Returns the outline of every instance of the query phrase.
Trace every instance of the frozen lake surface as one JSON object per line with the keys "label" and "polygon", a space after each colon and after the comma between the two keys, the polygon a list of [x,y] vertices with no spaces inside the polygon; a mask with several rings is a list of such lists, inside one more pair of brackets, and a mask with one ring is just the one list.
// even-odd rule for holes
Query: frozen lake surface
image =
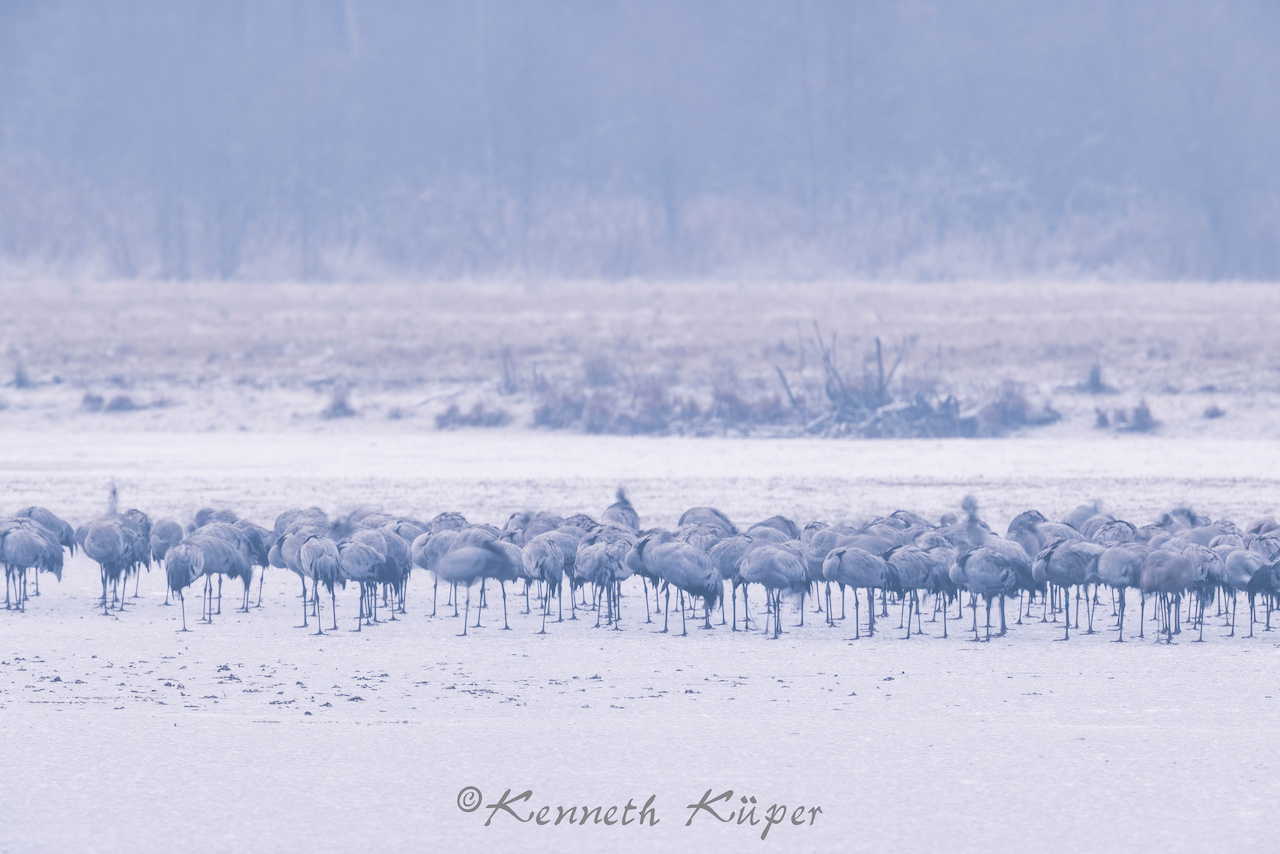
{"label": "frozen lake surface", "polygon": [[[47,575],[25,614],[0,614],[0,722],[7,737],[0,783],[0,850],[407,850],[651,850],[656,844],[719,851],[758,846],[761,828],[687,817],[706,790],[756,797],[758,816],[772,803],[823,808],[811,826],[776,825],[764,845],[815,850],[1258,849],[1270,838],[1279,752],[1272,730],[1280,695],[1280,633],[1232,639],[1211,616],[1204,644],[1112,643],[1111,631],[1055,643],[1061,629],[1035,619],[986,645],[968,642],[962,624],[925,623],[925,636],[902,641],[891,616],[874,639],[852,640],[852,617],[831,629],[808,606],[803,629],[789,604],[780,641],[717,628],[664,636],[645,623],[638,584],[625,590],[623,632],[594,628],[594,618],[551,625],[543,637],[521,594],[508,596],[512,632],[503,632],[494,590],[480,628],[464,639],[450,608],[430,619],[430,589],[419,571],[410,583],[408,617],[353,633],[356,590],[339,595],[339,631],[318,638],[300,630],[296,578],[269,570],[261,610],[236,615],[232,595],[215,623],[181,636],[158,573],[143,575],[141,597],[120,618],[100,616],[96,566],[77,555],[57,585]],[[865,442],[603,438],[496,431],[421,435],[89,433],[17,433],[0,436],[0,481],[6,508],[44,503],[76,524],[101,513],[112,477],[125,505],[184,519],[202,505],[225,506],[266,525],[285,507],[316,503],[334,512],[363,505],[428,517],[448,508],[496,524],[521,507],[598,515],[623,483],[646,525],[670,525],[687,506],[711,502],[742,522],[781,512],[800,520],[868,517],[904,506],[935,517],[972,492],[993,528],[1033,505],[1056,519],[1087,498],[1139,523],[1180,502],[1242,523],[1275,510],[1280,487],[1280,446],[1270,442],[1105,438],[1075,441]],[[531,806],[641,806],[653,794],[659,825],[540,827],[455,804],[465,786],[480,788],[485,805],[532,788]]]}

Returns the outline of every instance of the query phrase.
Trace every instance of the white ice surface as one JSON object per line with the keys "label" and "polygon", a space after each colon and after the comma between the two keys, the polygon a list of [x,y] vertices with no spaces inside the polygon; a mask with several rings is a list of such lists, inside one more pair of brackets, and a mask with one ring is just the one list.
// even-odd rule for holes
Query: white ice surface
{"label": "white ice surface", "polygon": [[[814,827],[775,827],[764,845],[781,850],[1257,850],[1271,841],[1279,750],[1273,731],[1280,694],[1280,649],[1273,635],[1230,639],[1211,617],[1204,644],[1111,643],[1112,632],[1055,642],[1059,629],[1036,620],[987,645],[965,641],[964,625],[925,624],[926,636],[901,641],[892,615],[875,639],[852,642],[852,615],[834,630],[811,612],[777,642],[719,627],[678,638],[645,626],[638,585],[626,590],[623,632],[593,629],[593,620],[553,624],[541,638],[519,595],[509,595],[512,632],[501,631],[494,590],[480,630],[463,640],[451,615],[428,620],[430,589],[420,574],[411,582],[408,618],[352,633],[356,594],[347,590],[337,601],[340,631],[316,638],[300,630],[296,578],[270,571],[262,610],[235,615],[231,595],[213,626],[195,625],[183,636],[156,572],[143,577],[142,597],[118,619],[96,613],[97,568],[77,556],[58,585],[46,576],[25,614],[0,613],[0,851],[463,850],[743,850],[761,846],[758,828],[685,823],[687,805],[709,788],[824,809]],[[995,526],[1029,505],[1056,517],[1088,498],[1139,522],[1180,501],[1242,522],[1274,507],[1280,486],[1280,447],[1273,443],[1140,440],[874,443],[611,439],[496,432],[408,437],[25,433],[0,436],[0,482],[6,508],[41,502],[79,522],[101,511],[107,479],[116,478],[124,503],[160,515],[183,515],[206,503],[231,507],[265,524],[286,505],[317,503],[335,511],[362,503],[425,516],[450,508],[493,523],[522,507],[598,513],[624,482],[645,524],[671,524],[684,506],[712,502],[743,521],[780,511],[801,519],[869,515],[905,506],[936,516],[972,491]],[[454,796],[466,785],[478,786],[489,804],[507,788],[535,790],[534,804],[621,805],[657,794],[658,827],[535,827],[458,811]]]}

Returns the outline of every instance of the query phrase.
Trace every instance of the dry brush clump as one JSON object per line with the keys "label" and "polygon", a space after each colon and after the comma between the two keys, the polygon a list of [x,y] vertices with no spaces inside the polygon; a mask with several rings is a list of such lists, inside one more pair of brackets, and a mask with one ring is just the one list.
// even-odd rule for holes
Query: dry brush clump
{"label": "dry brush clump", "polygon": [[[841,364],[838,336],[824,337],[815,323],[812,336],[777,346],[776,352],[794,362],[786,368],[775,363],[771,372],[743,378],[732,360],[717,359],[709,371],[692,381],[683,379],[677,367],[638,369],[633,345],[620,342],[615,351],[599,350],[582,356],[575,369],[558,378],[522,369],[508,350],[503,353],[498,388],[500,394],[528,393],[532,403],[531,420],[534,427],[599,434],[657,434],[712,435],[743,434],[843,436],[874,438],[929,438],[1003,435],[1011,431],[1051,423],[1062,417],[1049,403],[1033,404],[1023,385],[1008,380],[976,401],[964,401],[937,376],[907,375],[904,369],[915,341],[905,338],[890,352],[878,337],[853,370]],[[506,421],[487,420],[479,410],[469,417],[455,407],[441,418],[441,426],[499,426]]]}
{"label": "dry brush clump", "polygon": [[455,429],[461,427],[500,427],[508,425],[512,419],[510,414],[506,409],[488,407],[482,401],[477,401],[470,410],[465,412],[456,404],[451,405],[446,411],[436,416],[436,423],[437,429]]}
{"label": "dry brush clump", "polygon": [[1108,412],[1100,407],[1095,409],[1095,426],[1100,429],[1114,429],[1120,432],[1129,433],[1152,433],[1160,427],[1160,422],[1155,419],[1145,399],[1132,409],[1116,408]]}
{"label": "dry brush clump", "polygon": [[332,392],[329,404],[320,413],[321,418],[329,420],[352,417],[358,414],[349,401],[349,389],[345,386],[337,386]]}
{"label": "dry brush clump", "polygon": [[166,398],[156,398],[148,403],[139,403],[129,395],[119,394],[107,398],[93,392],[86,392],[82,397],[81,406],[86,412],[115,414],[135,412],[150,409],[161,409],[173,406],[175,402]]}
{"label": "dry brush clump", "polygon": [[912,338],[900,341],[888,362],[881,338],[874,338],[874,350],[864,356],[860,373],[855,374],[841,366],[836,334],[825,340],[816,322],[811,342],[801,342],[801,359],[807,346],[818,354],[817,381],[801,367],[799,381],[794,383],[780,365],[774,368],[793,408],[802,418],[804,432],[816,435],[851,436],[870,438],[928,438],[1001,436],[1012,430],[1056,422],[1061,416],[1048,404],[1033,406],[1019,383],[1003,382],[995,395],[974,405],[964,406],[954,392],[944,391],[941,382],[894,382],[915,342]]}

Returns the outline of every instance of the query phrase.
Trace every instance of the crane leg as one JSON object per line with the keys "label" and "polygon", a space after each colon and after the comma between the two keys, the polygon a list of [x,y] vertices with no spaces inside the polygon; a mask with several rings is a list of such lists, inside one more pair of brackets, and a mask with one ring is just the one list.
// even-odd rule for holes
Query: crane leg
{"label": "crane leg", "polygon": [[1118,615],[1119,619],[1118,626],[1119,632],[1117,642],[1123,642],[1123,628],[1125,605],[1125,591],[1123,587],[1116,591],[1118,603]]}
{"label": "crane leg", "polygon": [[313,594],[312,599],[314,607],[314,614],[317,620],[317,630],[316,635],[323,635],[322,622],[321,615],[319,611],[319,606],[320,602],[319,591],[320,581],[318,575],[313,582]]}
{"label": "crane leg", "polygon": [[470,591],[471,586],[467,585],[466,603],[465,608],[464,615],[463,632],[458,636],[466,636],[467,632],[469,617]]}
{"label": "crane leg", "polygon": [[304,618],[304,623],[297,628],[308,628],[308,602],[305,593],[305,578],[302,579],[303,591],[303,599],[302,599]]}
{"label": "crane leg", "polygon": [[185,621],[185,600],[181,590],[178,590],[178,596],[179,596],[182,614],[182,626],[181,632],[187,632],[191,631],[187,627]]}

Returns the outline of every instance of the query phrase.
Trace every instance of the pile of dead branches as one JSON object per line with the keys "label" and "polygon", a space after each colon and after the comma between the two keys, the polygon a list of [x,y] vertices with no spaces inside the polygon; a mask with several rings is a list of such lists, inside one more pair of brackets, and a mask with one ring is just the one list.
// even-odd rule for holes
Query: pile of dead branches
{"label": "pile of dead branches", "polygon": [[1049,405],[1034,409],[1016,384],[1004,383],[994,399],[965,409],[953,394],[921,393],[893,395],[893,382],[912,346],[910,338],[900,341],[886,371],[885,349],[879,337],[874,338],[874,352],[863,359],[861,376],[852,376],[840,367],[835,332],[827,340],[815,321],[812,345],[818,356],[820,376],[816,383],[802,370],[798,380],[791,379],[779,364],[774,367],[787,397],[806,434],[825,436],[852,436],[868,438],[931,438],[997,436],[1020,427],[1051,423],[1061,417]]}

